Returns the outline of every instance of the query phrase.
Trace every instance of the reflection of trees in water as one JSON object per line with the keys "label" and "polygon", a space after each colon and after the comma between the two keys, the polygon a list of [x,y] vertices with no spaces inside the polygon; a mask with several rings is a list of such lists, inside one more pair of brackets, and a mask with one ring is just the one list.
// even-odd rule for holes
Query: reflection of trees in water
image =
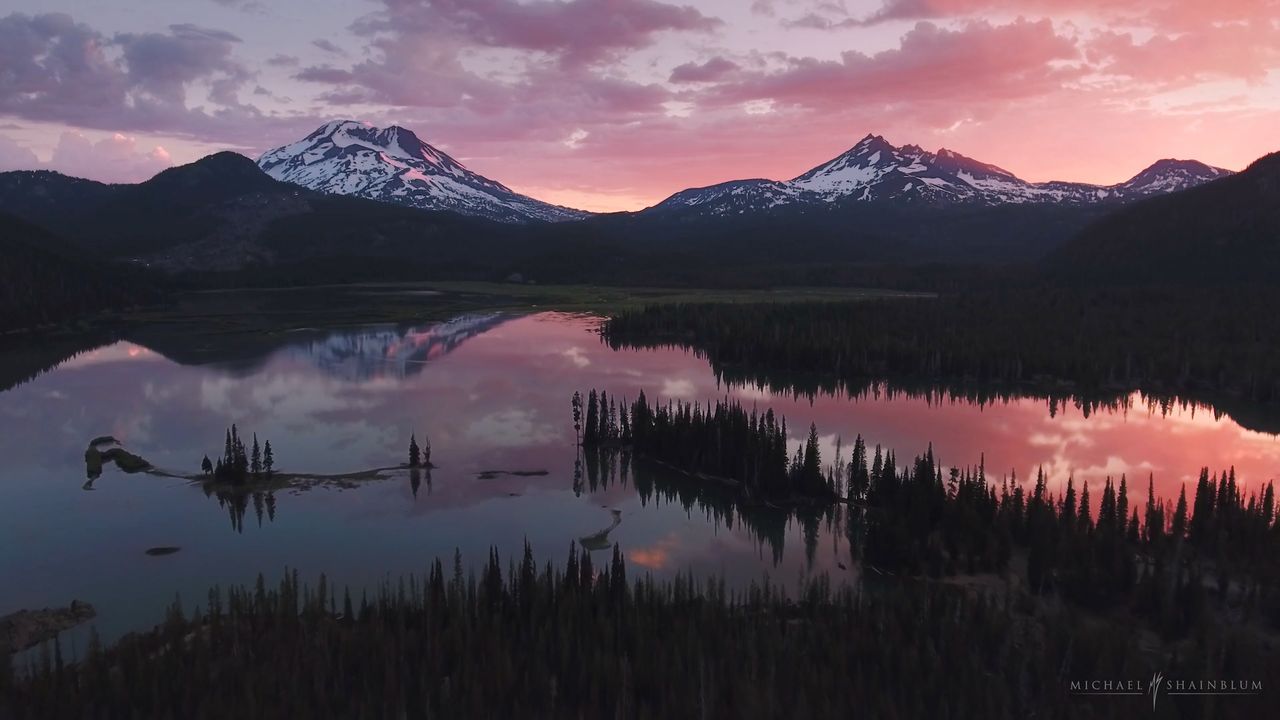
{"label": "reflection of trees in water", "polygon": [[259,527],[263,526],[265,516],[267,522],[273,522],[276,518],[276,496],[274,491],[247,491],[219,487],[212,483],[204,483],[202,486],[206,497],[215,498],[221,508],[228,513],[232,529],[239,534],[244,531],[244,519],[251,504]]}
{"label": "reflection of trees in water", "polygon": [[[256,489],[203,480],[200,485],[205,496],[215,500],[222,509],[228,513],[232,529],[239,534],[244,531],[245,519],[251,506],[258,526],[275,521],[277,512],[277,490],[291,491],[289,486],[267,489]],[[425,485],[425,491],[429,496],[433,490],[432,475],[429,470],[411,469],[408,474],[408,483],[415,501]],[[304,485],[297,489],[306,489],[310,486]]]}
{"label": "reflection of trees in water", "polygon": [[115,337],[101,331],[76,336],[52,338],[42,337],[37,340],[28,337],[20,341],[6,341],[0,348],[0,393],[31,381],[56,368],[67,361],[116,341]]}
{"label": "reflection of trees in water", "polygon": [[689,514],[698,511],[711,525],[732,531],[737,526],[761,549],[767,549],[774,567],[783,561],[787,529],[793,520],[800,524],[807,564],[813,565],[819,540],[824,527],[837,537],[843,514],[834,506],[803,506],[787,508],[765,502],[747,501],[734,489],[718,484],[692,478],[639,458],[633,458],[630,451],[623,449],[594,449],[582,451],[576,463],[574,491],[579,494],[585,489],[592,493],[605,490],[615,482],[623,487],[633,484],[642,504],[676,503]]}
{"label": "reflection of trees in water", "polygon": [[433,489],[432,476],[430,469],[423,470],[417,467],[410,468],[409,476],[411,492],[416,501],[425,477],[427,496],[431,495]]}
{"label": "reflection of trees in water", "polygon": [[1032,384],[1013,384],[1009,385],[918,382],[876,379],[848,380],[807,377],[764,371],[751,371],[712,365],[718,384],[726,387],[760,389],[775,395],[813,400],[819,397],[845,398],[858,401],[922,400],[930,405],[965,404],[984,408],[1029,399],[1044,403],[1051,418],[1071,407],[1086,418],[1100,412],[1123,414],[1142,409],[1150,415],[1164,417],[1174,413],[1210,413],[1215,420],[1229,418],[1246,429],[1275,434],[1280,432],[1280,423],[1273,408],[1221,396],[1194,398],[1177,395],[1161,395],[1130,389],[1086,393],[1066,387],[1059,390]]}

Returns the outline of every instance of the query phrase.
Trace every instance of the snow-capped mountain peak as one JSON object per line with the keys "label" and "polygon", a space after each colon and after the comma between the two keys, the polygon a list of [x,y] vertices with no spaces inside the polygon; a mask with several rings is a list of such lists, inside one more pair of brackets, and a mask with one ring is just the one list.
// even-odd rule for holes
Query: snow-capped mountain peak
{"label": "snow-capped mountain peak", "polygon": [[1040,203],[1083,205],[1104,202],[1124,202],[1155,194],[1189,188],[1231,174],[1195,161],[1161,160],[1126,182],[1109,186],[1064,182],[1031,183],[996,165],[985,163],[945,148],[932,153],[916,145],[895,146],[879,135],[868,134],[849,150],[785,183],[767,180],[740,181],[684,191],[659,204],[656,208],[697,207],[710,214],[737,214],[784,204],[891,201],[932,204],[969,204],[992,205]]}
{"label": "snow-capped mountain peak", "polygon": [[545,203],[514,192],[503,184],[472,172],[448,154],[421,140],[414,132],[399,126],[379,127],[352,120],[336,120],[327,123],[300,140],[265,153],[258,161],[259,167],[274,178],[331,194],[351,195],[432,210],[445,210],[507,222],[526,222],[531,220],[560,221],[582,218],[584,212]]}
{"label": "snow-capped mountain peak", "polygon": [[1229,171],[1192,160],[1161,159],[1142,171],[1129,180],[1119,185],[1125,192],[1133,196],[1144,196],[1186,189],[1233,174]]}

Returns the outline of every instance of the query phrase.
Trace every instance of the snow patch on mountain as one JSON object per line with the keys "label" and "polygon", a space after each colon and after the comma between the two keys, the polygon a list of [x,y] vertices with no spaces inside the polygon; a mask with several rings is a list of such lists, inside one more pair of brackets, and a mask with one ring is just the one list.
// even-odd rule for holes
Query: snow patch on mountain
{"label": "snow patch on mountain", "polygon": [[356,196],[431,210],[445,210],[504,222],[521,223],[533,220],[554,222],[578,219],[587,216],[585,212],[550,204],[519,194],[502,184],[471,171],[447,154],[419,139],[413,132],[398,126],[382,128],[350,120],[328,122],[303,139],[267,152],[258,161],[259,168],[274,178],[326,193]]}
{"label": "snow patch on mountain", "polygon": [[1190,188],[1232,174],[1228,171],[1193,161],[1161,160],[1126,182],[1110,186],[1065,182],[1029,183],[1002,168],[975,160],[945,148],[933,153],[914,145],[896,147],[879,135],[869,135],[845,153],[789,181],[755,180],[737,181],[679,192],[650,210],[696,208],[713,215],[739,214],[786,204],[892,201],[938,205],[963,203],[984,205],[1025,204],[1090,204],[1136,200],[1146,196]]}

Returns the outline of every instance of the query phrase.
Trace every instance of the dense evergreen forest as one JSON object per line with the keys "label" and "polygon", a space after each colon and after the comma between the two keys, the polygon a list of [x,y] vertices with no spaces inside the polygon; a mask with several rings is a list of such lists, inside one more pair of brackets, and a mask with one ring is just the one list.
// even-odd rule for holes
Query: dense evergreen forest
{"label": "dense evergreen forest", "polygon": [[[619,548],[597,569],[589,553],[571,550],[562,568],[536,563],[527,545],[521,561],[504,564],[494,549],[480,574],[466,574],[457,555],[450,574],[438,559],[426,574],[357,598],[320,580],[314,588],[301,584],[295,572],[270,591],[260,577],[256,587],[210,591],[205,606],[190,614],[176,603],[155,631],[128,636],[108,650],[95,640],[75,663],[59,644],[25,673],[0,665],[0,718],[145,717],[398,717],[845,718],[855,710],[871,717],[1130,717],[1151,712],[1147,696],[1085,698],[1070,694],[1071,678],[1147,679],[1154,665],[1168,677],[1276,678],[1276,655],[1242,629],[1201,628],[1167,656],[1144,649],[1141,631],[1122,619],[1088,619],[1066,610],[1016,597],[974,594],[937,582],[889,580],[871,590],[835,589],[820,577],[792,597],[768,582],[732,593],[718,580],[631,578]],[[1265,710],[1264,696],[1164,698],[1156,717],[1259,717]]]}
{"label": "dense evergreen forest", "polygon": [[577,392],[571,402],[575,427],[582,439],[591,483],[603,461],[611,474],[613,460],[598,455],[621,451],[625,470],[632,452],[641,460],[656,460],[678,471],[692,484],[730,483],[751,498],[804,498],[846,503],[852,509],[847,529],[855,557],[877,572],[934,577],[981,573],[1017,576],[1033,595],[1051,594],[1095,611],[1123,608],[1139,614],[1165,635],[1182,636],[1215,607],[1232,609],[1280,630],[1280,533],[1273,482],[1245,494],[1232,468],[1213,474],[1204,467],[1190,502],[1184,491],[1175,503],[1155,497],[1153,478],[1148,478],[1145,507],[1130,503],[1127,477],[1107,478],[1096,503],[1090,500],[1088,487],[1067,477],[1061,496],[1051,496],[1042,471],[1028,493],[1014,477],[991,482],[982,467],[945,470],[930,448],[901,469],[893,451],[869,450],[859,435],[846,462],[842,450],[824,466],[814,425],[789,461],[787,425],[770,410],[749,413],[736,403],[648,405],[642,392],[628,412],[605,394],[591,390],[585,403]]}
{"label": "dense evergreen forest", "polygon": [[145,271],[115,263],[90,261],[81,254],[62,244],[45,231],[8,215],[0,214],[0,313],[0,332],[65,323],[160,300],[164,295],[163,283],[154,282]]}
{"label": "dense evergreen forest", "polygon": [[820,303],[665,304],[617,313],[602,327],[605,340],[614,347],[674,344],[701,352],[725,380],[760,382],[774,388],[811,392],[824,389],[861,394],[886,379],[902,385],[944,383],[996,389],[1036,390],[1087,399],[1114,400],[1137,389],[1156,396],[1225,397],[1268,405],[1280,400],[1280,315],[1272,311],[1280,301],[1280,290],[1253,286],[1219,290],[1171,289],[1074,289],[1058,286],[1025,286],[965,292],[932,298]]}
{"label": "dense evergreen forest", "polygon": [[664,406],[651,407],[642,391],[628,409],[624,400],[622,408],[607,393],[590,390],[584,411],[581,393],[575,393],[571,401],[576,429],[586,450],[626,446],[649,460],[655,460],[700,477],[735,484],[751,494],[787,499],[796,497],[833,500],[837,494],[830,477],[824,476],[820,463],[816,426],[811,426],[806,443],[792,457],[788,457],[786,422],[771,411],[749,413],[738,402],[720,401],[705,407],[697,403],[671,402]]}

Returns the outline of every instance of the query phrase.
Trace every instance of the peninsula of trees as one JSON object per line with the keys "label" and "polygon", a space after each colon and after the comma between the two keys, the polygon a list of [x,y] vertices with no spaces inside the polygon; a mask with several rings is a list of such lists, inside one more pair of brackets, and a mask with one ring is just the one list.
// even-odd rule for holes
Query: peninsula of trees
{"label": "peninsula of trees", "polygon": [[670,402],[665,405],[650,406],[642,390],[629,408],[624,400],[620,405],[604,391],[591,389],[584,404],[581,393],[574,393],[571,404],[582,445],[586,450],[627,447],[646,459],[658,461],[703,479],[732,482],[750,494],[777,499],[810,498],[830,501],[837,499],[834,479],[822,471],[816,426],[811,426],[806,442],[789,456],[786,422],[769,410],[762,413],[746,410],[738,402],[720,401],[705,406],[695,403]]}

